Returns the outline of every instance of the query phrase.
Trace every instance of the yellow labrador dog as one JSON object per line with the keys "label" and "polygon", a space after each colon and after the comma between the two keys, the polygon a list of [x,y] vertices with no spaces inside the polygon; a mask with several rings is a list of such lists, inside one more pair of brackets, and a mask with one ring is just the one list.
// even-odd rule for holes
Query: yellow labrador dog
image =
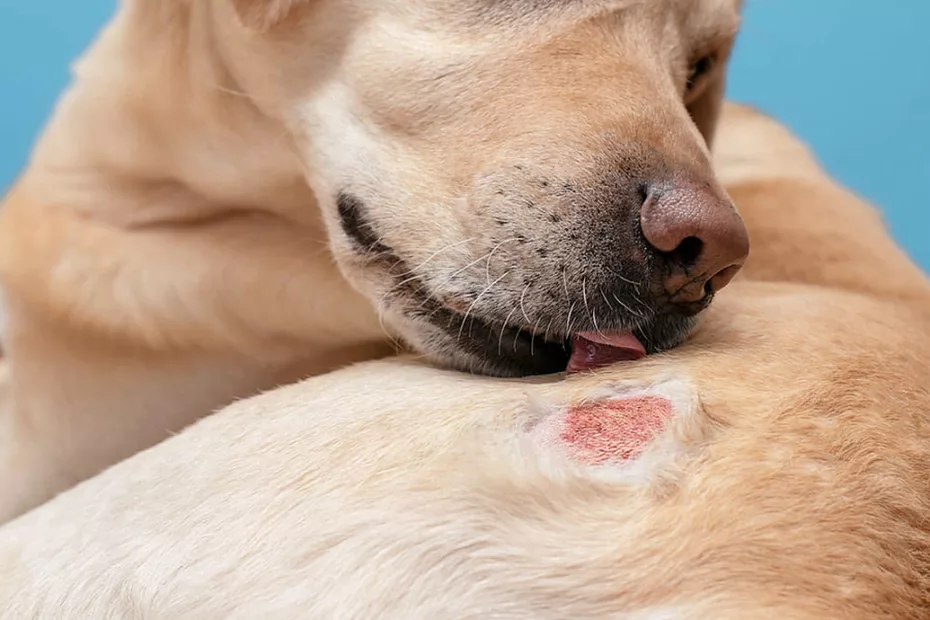
{"label": "yellow labrador dog", "polygon": [[388,334],[442,365],[502,377],[585,369],[674,347],[686,336],[697,314],[733,276],[748,254],[746,229],[712,172],[707,147],[718,114],[726,62],[739,21],[739,0],[582,0],[539,2],[494,0],[124,0],[115,18],[76,69],[77,76],[34,151],[32,162],[0,208],[0,277],[4,299],[2,345],[11,366],[12,404],[0,431],[0,469],[3,473],[0,519],[20,511],[239,397],[393,351]]}
{"label": "yellow labrador dog", "polygon": [[673,352],[555,381],[485,379],[397,361],[364,364],[238,403],[0,529],[0,615],[5,618],[457,618],[625,618],[643,620],[917,619],[930,614],[930,282],[889,239],[876,212],[828,179],[802,145],[774,122],[744,109],[729,109],[720,136],[719,173],[742,210],[755,248],[744,275],[720,295],[688,343]]}

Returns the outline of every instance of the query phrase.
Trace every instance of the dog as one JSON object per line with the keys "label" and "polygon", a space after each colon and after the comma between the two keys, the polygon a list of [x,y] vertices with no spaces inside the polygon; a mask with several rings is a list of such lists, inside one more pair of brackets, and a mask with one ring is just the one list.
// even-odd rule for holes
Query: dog
{"label": "dog", "polygon": [[725,82],[725,67],[739,23],[739,0],[599,0],[544,3],[411,0],[127,0],[76,69],[76,83],[64,94],[25,171],[0,208],[0,280],[5,300],[2,344],[8,359],[12,399],[0,445],[4,492],[0,492],[0,519],[9,518],[236,399],[396,350],[392,340],[442,366],[502,377],[580,370],[668,349],[682,342],[700,312],[739,269],[749,251],[745,226],[713,173],[708,153]]}
{"label": "dog", "polygon": [[930,360],[930,282],[891,240],[875,210],[828,178],[802,143],[774,121],[746,107],[726,108],[716,157],[719,176],[740,206],[754,250],[741,273],[702,317],[692,338],[674,351],[571,376],[502,380],[455,373],[400,359],[366,363],[239,402],[0,529],[0,617],[292,618],[608,618],[698,620],[869,618],[926,618],[930,607],[930,397],[926,373]]}

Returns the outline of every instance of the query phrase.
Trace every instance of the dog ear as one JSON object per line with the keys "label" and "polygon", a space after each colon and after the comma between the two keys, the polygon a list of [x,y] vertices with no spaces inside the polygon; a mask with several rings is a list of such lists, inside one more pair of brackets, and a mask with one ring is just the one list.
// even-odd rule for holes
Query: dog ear
{"label": "dog ear", "polygon": [[712,147],[713,140],[724,97],[726,84],[726,71],[720,70],[705,86],[701,92],[687,107],[693,121],[703,135],[708,148]]}
{"label": "dog ear", "polygon": [[294,14],[300,5],[308,4],[311,0],[230,0],[242,24],[248,28],[261,32],[269,30]]}

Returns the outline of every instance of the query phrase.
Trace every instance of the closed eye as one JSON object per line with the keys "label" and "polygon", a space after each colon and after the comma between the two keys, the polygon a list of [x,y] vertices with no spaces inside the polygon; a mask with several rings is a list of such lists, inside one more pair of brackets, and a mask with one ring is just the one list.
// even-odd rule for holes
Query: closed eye
{"label": "closed eye", "polygon": [[716,54],[712,53],[702,56],[691,64],[686,83],[686,92],[690,93],[696,89],[703,77],[707,75],[714,67],[716,63]]}

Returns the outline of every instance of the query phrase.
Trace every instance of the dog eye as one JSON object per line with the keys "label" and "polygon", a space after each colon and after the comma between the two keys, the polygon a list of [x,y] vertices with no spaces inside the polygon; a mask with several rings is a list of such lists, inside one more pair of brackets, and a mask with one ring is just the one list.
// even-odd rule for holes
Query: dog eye
{"label": "dog eye", "polygon": [[691,64],[686,84],[686,91],[691,92],[703,77],[711,71],[715,63],[715,58],[713,54],[706,54],[700,58],[695,62]]}

